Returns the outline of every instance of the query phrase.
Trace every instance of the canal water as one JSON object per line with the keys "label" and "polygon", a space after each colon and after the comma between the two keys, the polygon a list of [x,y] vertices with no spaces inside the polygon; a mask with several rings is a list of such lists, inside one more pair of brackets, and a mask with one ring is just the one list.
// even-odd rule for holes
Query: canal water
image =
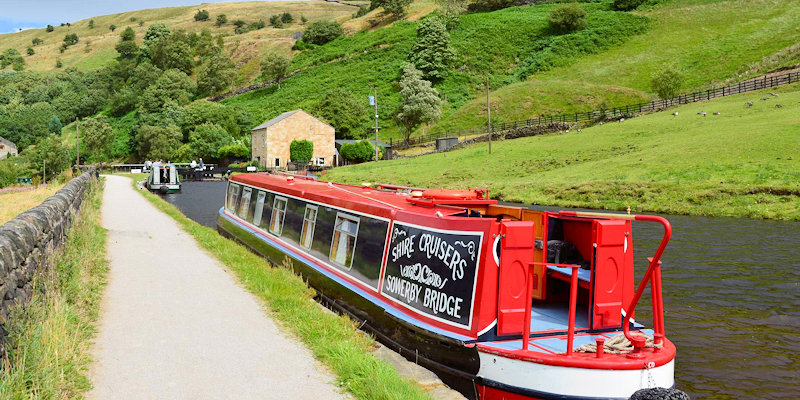
{"label": "canal water", "polygon": [[[800,399],[800,223],[766,221],[732,218],[711,218],[684,216],[667,216],[673,227],[673,237],[663,257],[663,282],[666,334],[678,347],[676,366],[676,387],[685,391],[694,399]],[[217,213],[224,201],[226,182],[183,182],[183,193],[164,196],[167,201],[175,205],[190,218],[206,226],[214,227]],[[664,232],[658,224],[635,222],[634,227],[635,259],[639,275],[646,269],[646,257],[652,256]],[[643,300],[637,310],[637,320],[647,321],[650,308],[649,298]]]}

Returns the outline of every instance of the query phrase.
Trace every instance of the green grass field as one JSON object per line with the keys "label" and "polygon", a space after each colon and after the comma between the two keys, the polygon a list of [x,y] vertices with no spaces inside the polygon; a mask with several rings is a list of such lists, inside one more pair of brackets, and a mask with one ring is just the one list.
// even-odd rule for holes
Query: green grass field
{"label": "green grass field", "polygon": [[[327,180],[350,183],[369,181],[438,188],[488,187],[493,198],[514,202],[599,209],[645,211],[714,216],[727,216],[791,220],[800,220],[800,156],[793,150],[800,147],[800,84],[774,90],[778,97],[758,92],[687,105],[666,112],[566,133],[495,142],[490,156],[485,143],[474,145],[465,149],[413,158],[369,163],[334,169],[323,177]],[[747,101],[754,102],[753,108],[744,106]],[[704,110],[708,116],[697,115]]]}

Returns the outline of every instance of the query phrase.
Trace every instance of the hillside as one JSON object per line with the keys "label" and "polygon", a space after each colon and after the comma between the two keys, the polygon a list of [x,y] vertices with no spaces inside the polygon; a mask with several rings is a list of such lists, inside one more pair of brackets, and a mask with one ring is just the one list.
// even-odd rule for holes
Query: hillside
{"label": "hillside", "polygon": [[[566,133],[495,142],[490,156],[485,143],[446,153],[338,168],[325,175],[326,180],[359,184],[363,181],[430,187],[460,188],[488,187],[493,198],[521,203],[617,210],[648,211],[715,216],[733,216],[800,221],[800,157],[789,149],[800,149],[800,84],[772,91],[779,96],[756,92],[683,106],[670,111]],[[708,116],[697,115],[704,110]]]}
{"label": "hillside", "polygon": [[[42,39],[45,43],[34,47],[35,55],[25,57],[27,70],[51,70],[55,68],[56,60],[61,59],[64,68],[75,67],[84,71],[98,68],[111,62],[117,55],[114,46],[118,43],[120,34],[126,27],[132,27],[140,39],[150,25],[157,22],[164,23],[174,30],[182,29],[190,32],[208,29],[214,36],[223,35],[226,49],[240,68],[241,80],[249,81],[258,69],[259,55],[269,50],[278,50],[288,54],[294,42],[292,35],[305,29],[300,20],[301,14],[311,22],[322,20],[344,21],[350,19],[357,7],[322,1],[283,2],[240,2],[210,3],[193,6],[148,9],[96,17],[73,22],[68,26],[55,26],[53,32],[47,32],[44,28],[0,35],[0,51],[15,47],[23,56],[34,38]],[[240,19],[248,23],[260,20],[268,21],[270,16],[289,11],[297,21],[280,29],[268,26],[262,29],[239,34],[234,33],[233,21]],[[59,53],[59,47],[65,35],[73,33],[78,34],[79,44],[71,47],[63,53]],[[194,20],[194,15],[200,8],[209,11],[210,20],[199,22]],[[215,26],[216,17],[221,14],[226,14],[228,22],[220,27]],[[90,28],[89,24],[93,19],[95,28]],[[117,26],[114,32],[109,29],[111,25]]]}

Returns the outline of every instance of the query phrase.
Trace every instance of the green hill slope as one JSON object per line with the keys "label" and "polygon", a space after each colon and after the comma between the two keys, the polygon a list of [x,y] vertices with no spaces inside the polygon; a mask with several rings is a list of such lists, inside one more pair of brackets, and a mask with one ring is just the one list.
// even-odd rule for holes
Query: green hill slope
{"label": "green hill slope", "polygon": [[[570,207],[623,210],[630,206],[634,212],[650,211],[718,216],[738,216],[758,218],[800,220],[800,157],[792,150],[800,147],[800,86],[793,85],[777,91],[778,97],[759,92],[688,105],[674,109],[678,116],[665,112],[567,133],[496,142],[490,156],[485,143],[446,153],[338,168],[325,175],[326,180],[355,183],[366,181],[420,186],[454,188],[489,187],[493,197],[507,201]],[[708,116],[697,115],[704,110]],[[755,103],[747,108],[746,102]]]}

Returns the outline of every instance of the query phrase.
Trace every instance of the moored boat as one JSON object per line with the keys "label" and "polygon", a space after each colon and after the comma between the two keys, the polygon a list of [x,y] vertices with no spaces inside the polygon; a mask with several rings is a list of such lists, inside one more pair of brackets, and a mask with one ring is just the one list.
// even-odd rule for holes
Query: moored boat
{"label": "moored boat", "polygon": [[[362,326],[398,352],[436,372],[443,380],[472,399],[626,399],[640,388],[674,386],[675,346],[665,337],[661,294],[660,259],[672,232],[668,221],[658,216],[571,212],[547,212],[502,205],[489,198],[487,189],[451,190],[428,190],[389,185],[342,185],[287,175],[245,174],[231,176],[224,205],[219,211],[218,230],[278,264],[287,256],[327,305],[363,322]],[[664,225],[664,236],[640,283],[634,281],[632,221],[648,221]],[[652,327],[645,327],[634,319],[636,306],[648,285],[652,293]]]}
{"label": "moored boat", "polygon": [[144,185],[151,191],[163,194],[176,193],[180,192],[181,188],[181,184],[179,175],[176,166],[171,163],[166,163],[157,162],[153,163],[148,177]]}

